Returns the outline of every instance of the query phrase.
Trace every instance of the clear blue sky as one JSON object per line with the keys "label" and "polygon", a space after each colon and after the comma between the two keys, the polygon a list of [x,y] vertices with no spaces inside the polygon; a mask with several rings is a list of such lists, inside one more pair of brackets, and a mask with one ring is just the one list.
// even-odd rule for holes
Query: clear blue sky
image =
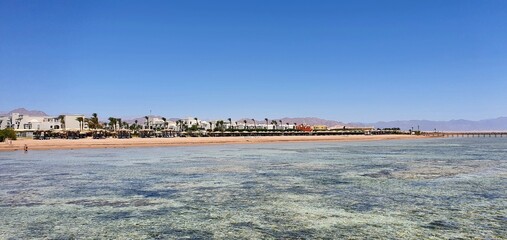
{"label": "clear blue sky", "polygon": [[507,116],[507,0],[468,1],[464,0],[382,1],[89,1],[18,1],[0,0],[0,112],[19,107],[42,110],[51,114],[96,112],[103,117],[143,116],[150,113],[171,117],[195,116],[207,119],[248,117],[261,119],[268,118],[312,116],[349,122],[354,121],[402,120],[415,119],[444,120],[464,118],[473,120]]}

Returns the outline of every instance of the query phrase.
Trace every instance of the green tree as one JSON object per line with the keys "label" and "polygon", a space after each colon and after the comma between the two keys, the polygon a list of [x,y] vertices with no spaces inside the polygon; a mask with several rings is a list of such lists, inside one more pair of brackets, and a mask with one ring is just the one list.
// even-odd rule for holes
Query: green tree
{"label": "green tree", "polygon": [[76,119],[79,123],[80,132],[81,131],[83,131],[84,118],[82,117],[77,117]]}
{"label": "green tree", "polygon": [[16,133],[12,128],[5,128],[7,129],[0,130],[0,142],[2,142],[6,140],[6,139],[17,140]]}
{"label": "green tree", "polygon": [[196,116],[194,119],[196,122],[195,126],[196,125],[198,128],[199,126],[198,118]]}
{"label": "green tree", "polygon": [[273,125],[273,131],[275,129],[278,124],[279,123],[275,120],[271,120],[271,124]]}
{"label": "green tree", "polygon": [[93,113],[92,115],[92,119],[91,119],[95,126],[95,129],[99,128],[103,128],[102,127],[99,122],[99,119],[97,113]]}
{"label": "green tree", "polygon": [[163,122],[164,120],[164,125],[163,129],[167,129],[167,119],[164,117],[162,117]]}
{"label": "green tree", "polygon": [[65,129],[65,115],[60,115],[56,118],[58,118],[61,124],[61,127],[64,131]]}
{"label": "green tree", "polygon": [[149,117],[147,116],[143,117],[146,119],[146,125],[148,129],[150,128],[149,123]]}
{"label": "green tree", "polygon": [[93,113],[91,118],[87,119],[85,119],[85,122],[88,124],[89,128],[93,129],[97,130],[95,129],[101,128],[101,125],[100,125],[97,113]]}
{"label": "green tree", "polygon": [[224,127],[224,121],[222,120],[220,120],[216,122],[216,129],[220,131],[224,131],[225,130]]}
{"label": "green tree", "polygon": [[183,131],[183,121],[180,119],[176,121],[176,125],[179,127],[179,131]]}
{"label": "green tree", "polygon": [[109,120],[109,124],[113,131],[114,131],[116,127],[117,119],[112,117],[109,117],[108,120]]}

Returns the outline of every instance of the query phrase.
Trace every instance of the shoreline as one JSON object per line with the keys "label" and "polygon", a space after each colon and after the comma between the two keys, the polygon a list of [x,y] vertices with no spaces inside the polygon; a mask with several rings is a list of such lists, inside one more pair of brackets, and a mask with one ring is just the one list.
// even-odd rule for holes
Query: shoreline
{"label": "shoreline", "polygon": [[425,139],[434,137],[408,135],[343,135],[339,136],[269,136],[247,137],[209,137],[167,138],[142,138],[120,139],[113,138],[101,139],[93,139],[89,138],[72,140],[64,139],[39,140],[25,139],[13,140],[11,145],[8,141],[0,143],[0,152],[13,151],[23,151],[26,143],[28,150],[62,150],[85,149],[110,148],[156,147],[196,146],[203,145],[249,144],[276,143],[305,142],[348,142],[371,141],[396,140],[413,139]]}

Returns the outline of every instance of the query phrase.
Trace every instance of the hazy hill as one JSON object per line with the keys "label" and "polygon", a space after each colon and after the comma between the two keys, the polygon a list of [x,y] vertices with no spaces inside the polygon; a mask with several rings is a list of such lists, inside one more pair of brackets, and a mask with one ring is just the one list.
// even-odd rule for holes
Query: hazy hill
{"label": "hazy hill", "polygon": [[37,110],[28,110],[24,108],[19,108],[8,112],[7,114],[18,113],[25,115],[34,116],[48,116],[45,112]]}
{"label": "hazy hill", "polygon": [[[306,117],[294,118],[284,117],[286,118],[279,119],[268,119],[268,122],[270,125],[272,120],[276,120],[277,122],[282,119],[282,124],[286,124],[287,123],[292,124],[297,123],[298,125],[300,124],[313,125],[324,125],[329,127],[338,126],[352,126],[349,124],[347,124],[339,121],[322,119],[314,117]],[[243,118],[236,121],[239,123],[243,123],[246,119],[248,124],[253,123],[252,119]],[[254,120],[258,123],[265,123],[265,119],[256,119]]]}
{"label": "hazy hill", "polygon": [[[460,120],[441,121],[419,120],[393,121],[383,121],[372,123],[345,123],[333,120],[329,120],[313,117],[306,117],[292,118],[286,117],[281,119],[284,124],[288,123],[292,124],[323,125],[330,127],[341,126],[346,126],[350,127],[355,126],[373,126],[376,128],[387,128],[398,127],[404,130],[412,129],[417,130],[418,129],[425,131],[432,131],[436,129],[438,131],[507,131],[507,117],[501,117],[493,119],[489,119],[474,121],[460,119]],[[45,112],[38,110],[28,110],[24,108],[18,108],[3,114],[18,113],[33,116],[48,116]],[[139,124],[144,124],[146,120],[143,116],[135,119],[123,119],[121,120],[132,124],[136,119]],[[242,124],[245,119],[249,123],[253,123],[252,119],[243,118],[235,121]],[[265,123],[265,119],[256,119],[256,123]],[[176,121],[180,118],[168,118],[167,121]],[[270,124],[272,120],[280,121],[280,119],[268,119]],[[162,116],[154,116],[152,117],[162,118]],[[107,119],[101,119],[101,121],[107,121]],[[227,121],[227,119],[222,120]]]}
{"label": "hazy hill", "polygon": [[507,117],[501,117],[493,119],[488,119],[476,121],[464,120],[437,121],[421,120],[395,121],[383,122],[379,122],[368,124],[367,125],[375,126],[377,128],[382,128],[399,127],[404,130],[412,129],[417,130],[418,126],[420,130],[427,131],[432,131],[435,129],[438,131],[507,131]]}
{"label": "hazy hill", "polygon": [[[147,120],[143,117],[138,117],[140,118],[128,119],[122,119],[122,121],[124,121],[130,124],[136,123],[135,122],[137,119],[138,123],[139,124],[144,124],[146,121]],[[178,118],[168,118],[165,120],[174,122],[178,120],[180,119]],[[154,115],[150,115],[150,117],[152,117],[162,119],[163,116]]]}
{"label": "hazy hill", "polygon": [[319,119],[321,118],[312,117],[294,118],[290,118],[286,117],[281,119],[283,123],[289,122],[290,123],[304,124],[311,125],[324,125],[329,127],[340,126],[349,126],[351,125],[345,123],[333,120]]}

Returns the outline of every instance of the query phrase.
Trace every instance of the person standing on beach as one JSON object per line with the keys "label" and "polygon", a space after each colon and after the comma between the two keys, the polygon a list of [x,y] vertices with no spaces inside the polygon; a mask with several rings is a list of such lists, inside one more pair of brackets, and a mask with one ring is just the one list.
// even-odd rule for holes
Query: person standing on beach
{"label": "person standing on beach", "polygon": [[26,143],[24,146],[24,149],[25,153],[28,152],[28,147]]}

